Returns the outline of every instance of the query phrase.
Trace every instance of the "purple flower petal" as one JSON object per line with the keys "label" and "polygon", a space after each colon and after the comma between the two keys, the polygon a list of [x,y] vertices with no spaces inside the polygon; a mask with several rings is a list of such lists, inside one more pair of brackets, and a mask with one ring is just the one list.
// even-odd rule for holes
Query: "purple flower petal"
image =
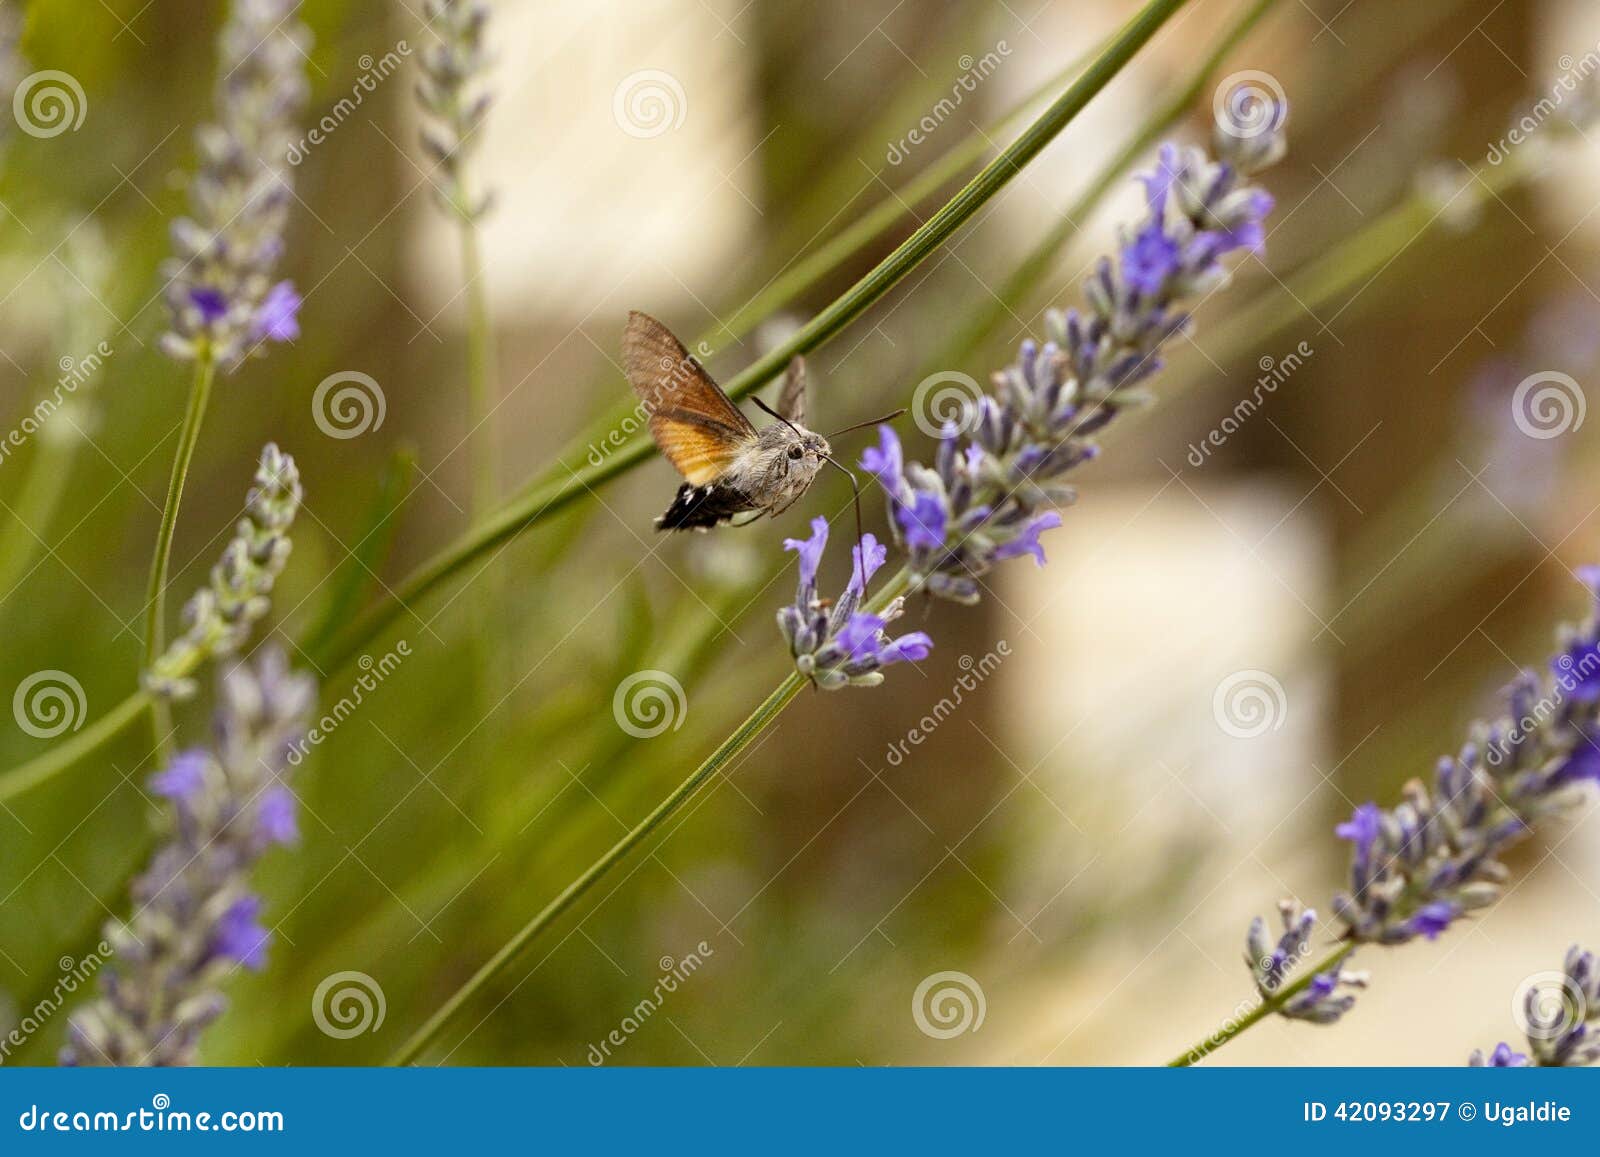
{"label": "purple flower petal", "polygon": [[826,518],[818,516],[811,521],[812,536],[806,540],[784,539],[783,549],[795,551],[799,556],[800,586],[806,590],[814,590],[817,575],[828,538],[829,528]]}
{"label": "purple flower petal", "polygon": [[233,903],[218,920],[210,948],[217,956],[233,960],[252,970],[259,970],[265,964],[265,950],[270,937],[269,931],[258,923],[257,917],[262,907],[260,899],[253,895],[245,895]]}
{"label": "purple flower petal", "polygon": [[206,325],[213,324],[225,317],[229,308],[227,299],[221,291],[215,288],[202,286],[191,289],[189,294],[191,302],[197,309]]}
{"label": "purple flower petal", "polygon": [[257,833],[264,842],[286,845],[296,843],[299,835],[296,817],[296,801],[292,793],[284,786],[278,785],[263,793],[257,812]]}
{"label": "purple flower petal", "polygon": [[870,532],[863,535],[861,543],[852,548],[853,569],[847,590],[858,598],[864,596],[865,586],[884,564],[887,557],[887,549]]}
{"label": "purple flower petal", "polygon": [[925,633],[919,631],[906,634],[887,643],[879,652],[880,661],[885,664],[902,661],[917,662],[927,658],[933,647],[931,638]]}
{"label": "purple flower petal", "polygon": [[914,491],[911,503],[898,505],[894,512],[908,546],[914,549],[937,550],[943,547],[946,539],[947,513],[944,503],[934,494],[922,491]]}
{"label": "purple flower petal", "polygon": [[204,788],[206,771],[209,758],[202,750],[188,750],[175,755],[165,769],[153,775],[149,781],[150,788],[157,796],[191,803]]}
{"label": "purple flower petal", "polygon": [[267,339],[279,342],[291,341],[299,337],[300,331],[297,317],[302,301],[290,281],[284,280],[274,285],[258,308],[252,323],[252,333],[258,339]]}
{"label": "purple flower petal", "polygon": [[1047,560],[1038,536],[1044,531],[1058,527],[1063,523],[1058,512],[1049,511],[1035,517],[1014,539],[1000,545],[995,552],[996,559],[1004,559],[1029,554],[1035,558],[1038,566],[1044,566]]}

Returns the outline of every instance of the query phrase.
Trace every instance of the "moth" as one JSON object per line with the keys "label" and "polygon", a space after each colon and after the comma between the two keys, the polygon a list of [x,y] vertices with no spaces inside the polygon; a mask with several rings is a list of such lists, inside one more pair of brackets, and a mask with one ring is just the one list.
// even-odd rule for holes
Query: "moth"
{"label": "moth", "polygon": [[806,492],[825,462],[843,471],[856,487],[854,476],[832,458],[828,439],[806,427],[807,389],[804,361],[797,356],[790,362],[774,410],[757,398],[755,404],[778,420],[758,430],[674,335],[662,323],[639,311],[630,312],[622,345],[624,369],[647,417],[650,431],[658,448],[685,479],[665,512],[655,522],[659,530],[708,530],[744,513],[780,515]]}

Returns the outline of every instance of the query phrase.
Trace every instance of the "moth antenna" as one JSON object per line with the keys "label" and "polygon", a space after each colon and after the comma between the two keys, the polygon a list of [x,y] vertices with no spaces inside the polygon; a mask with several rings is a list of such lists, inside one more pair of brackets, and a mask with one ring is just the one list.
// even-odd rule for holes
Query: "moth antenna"
{"label": "moth antenna", "polygon": [[799,437],[803,438],[802,432],[795,424],[784,417],[757,396],[752,396],[751,400],[759,409],[782,422],[787,426]]}
{"label": "moth antenna", "polygon": [[829,456],[824,455],[821,459],[842,472],[849,480],[852,487],[854,512],[857,534],[857,555],[863,580],[862,603],[867,602],[868,592],[868,584],[864,543],[863,525],[861,515],[859,485],[853,473]]}
{"label": "moth antenna", "polygon": [[825,435],[826,438],[832,438],[844,433],[849,432],[869,426],[890,421],[903,415],[907,412],[907,408],[901,408],[881,417],[857,423]]}

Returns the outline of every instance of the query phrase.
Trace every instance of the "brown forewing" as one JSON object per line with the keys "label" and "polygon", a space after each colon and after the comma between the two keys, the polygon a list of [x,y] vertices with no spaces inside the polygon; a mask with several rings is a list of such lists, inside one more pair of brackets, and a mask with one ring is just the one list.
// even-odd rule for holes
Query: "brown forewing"
{"label": "brown forewing", "polygon": [[723,473],[742,449],[757,436],[755,428],[671,332],[651,316],[635,311],[630,312],[622,348],[625,371],[648,416],[651,433],[659,449],[688,482],[699,487]]}

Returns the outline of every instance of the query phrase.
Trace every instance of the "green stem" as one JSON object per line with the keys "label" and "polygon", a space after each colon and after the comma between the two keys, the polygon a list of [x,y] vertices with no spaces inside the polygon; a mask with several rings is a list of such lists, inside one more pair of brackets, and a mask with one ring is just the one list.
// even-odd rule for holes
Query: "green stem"
{"label": "green stem", "polygon": [[553,899],[418,1028],[390,1059],[392,1065],[412,1064],[461,1007],[510,964],[536,937],[575,905],[602,878],[677,811],[777,718],[786,706],[801,692],[807,681],[793,671],[700,766],[640,822]]}
{"label": "green stem", "polygon": [[[215,362],[209,350],[203,347],[198,356],[158,531],[146,594],[147,617],[142,671],[148,671],[165,649],[164,623],[165,599],[173,538],[188,472],[198,440],[215,374]],[[170,713],[165,701],[153,699],[150,704],[155,749],[164,756],[169,747]]]}
{"label": "green stem", "polygon": [[1271,997],[1264,999],[1243,1016],[1227,1021],[1214,1032],[1168,1062],[1167,1067],[1190,1067],[1207,1057],[1212,1053],[1282,1007],[1293,997],[1307,987],[1318,974],[1329,971],[1344,961],[1355,949],[1355,944],[1343,944],[1317,964],[1306,969],[1301,977]]}
{"label": "green stem", "polygon": [[113,740],[139,719],[153,699],[147,692],[139,691],[129,696],[105,714],[64,741],[52,747],[37,757],[0,777],[0,803],[7,803],[70,767],[79,760]]}
{"label": "green stem", "polygon": [[463,217],[460,229],[461,258],[466,302],[469,412],[472,473],[472,517],[481,518],[492,510],[497,499],[499,454],[491,418],[495,402],[496,373],[493,330],[482,264],[480,237],[475,222]]}
{"label": "green stem", "polygon": [[[746,397],[781,371],[793,356],[814,350],[854,321],[943,243],[1040,152],[1188,0],[1152,0],[1122,28],[1096,60],[1023,133],[908,238],[861,279],[792,336],[729,381],[726,392],[735,399]],[[393,594],[370,607],[317,663],[324,667],[337,666],[353,655],[409,605],[483,554],[651,457],[654,451],[648,438],[637,437],[597,465],[592,464],[525,493],[476,526],[397,585]]]}

